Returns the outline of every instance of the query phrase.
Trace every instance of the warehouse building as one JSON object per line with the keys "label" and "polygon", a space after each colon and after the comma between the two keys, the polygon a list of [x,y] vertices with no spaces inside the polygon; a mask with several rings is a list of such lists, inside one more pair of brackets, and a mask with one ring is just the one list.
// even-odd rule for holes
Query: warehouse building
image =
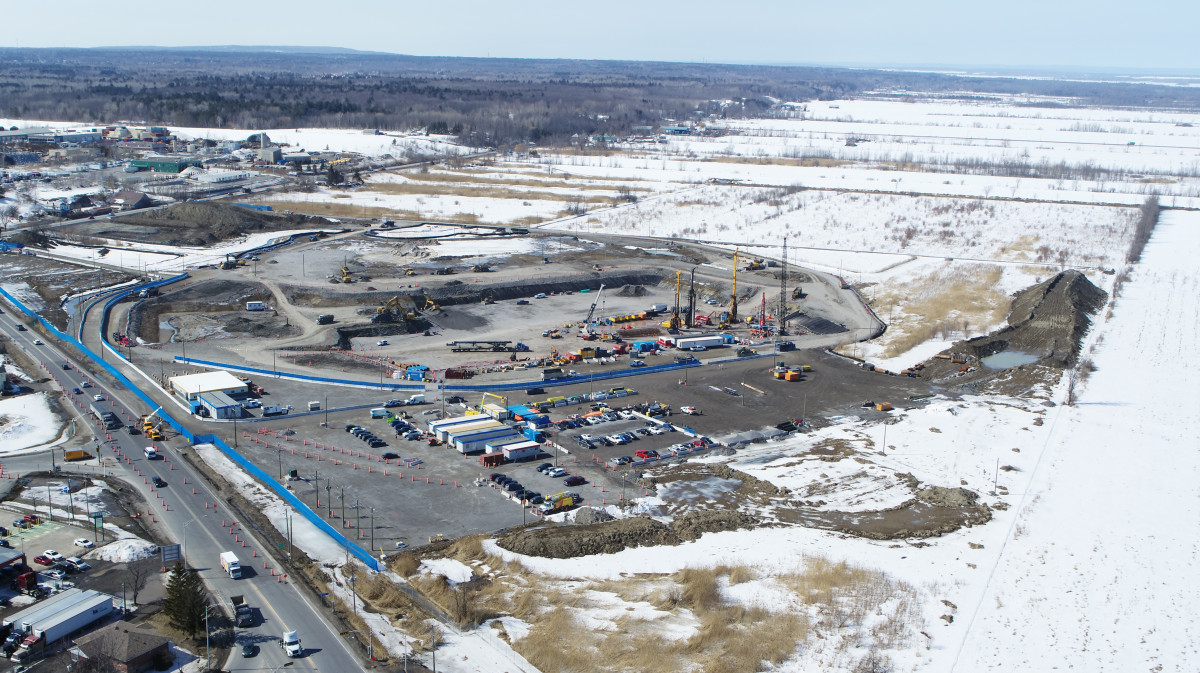
{"label": "warehouse building", "polygon": [[181,399],[189,403],[194,402],[198,404],[201,394],[222,393],[228,396],[243,395],[249,392],[248,384],[227,371],[221,370],[197,374],[169,377],[168,382],[169,390]]}
{"label": "warehouse building", "polygon": [[191,157],[174,155],[161,155],[131,161],[129,166],[135,169],[177,174],[189,167],[202,167],[202,161]]}

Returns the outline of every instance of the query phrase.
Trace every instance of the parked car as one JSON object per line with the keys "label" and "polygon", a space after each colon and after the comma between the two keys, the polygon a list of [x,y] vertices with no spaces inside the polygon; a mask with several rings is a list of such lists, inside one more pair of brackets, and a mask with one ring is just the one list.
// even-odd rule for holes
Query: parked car
{"label": "parked car", "polygon": [[567,474],[566,470],[561,467],[557,467],[545,473],[548,477],[557,478]]}
{"label": "parked car", "polygon": [[44,555],[38,555],[33,558],[34,562],[40,565],[47,566],[52,566],[55,562]]}
{"label": "parked car", "polygon": [[94,548],[94,543],[90,540],[86,538],[78,538],[74,540],[74,545],[79,547],[88,548]]}
{"label": "parked car", "polygon": [[631,360],[629,363],[629,367],[642,367],[647,366],[645,362],[641,360]]}
{"label": "parked car", "polygon": [[537,466],[536,471],[540,473],[544,473],[548,470],[553,468],[555,466],[551,463],[546,462],[541,464]]}
{"label": "parked car", "polygon": [[66,575],[63,571],[55,569],[51,569],[49,570],[45,570],[40,574],[58,581],[61,581],[65,579]]}
{"label": "parked car", "polygon": [[385,460],[392,460],[399,459],[400,455],[396,453],[392,452],[385,452],[380,456]]}
{"label": "parked car", "polygon": [[56,562],[62,561],[65,557],[54,549],[44,550],[43,555],[52,560]]}
{"label": "parked car", "polygon": [[573,475],[564,479],[564,485],[569,487],[581,485],[587,483],[587,480],[582,477],[577,475]]}
{"label": "parked car", "polygon": [[455,403],[464,403],[467,401],[464,397],[457,395],[453,395],[446,398],[446,402],[454,404]]}

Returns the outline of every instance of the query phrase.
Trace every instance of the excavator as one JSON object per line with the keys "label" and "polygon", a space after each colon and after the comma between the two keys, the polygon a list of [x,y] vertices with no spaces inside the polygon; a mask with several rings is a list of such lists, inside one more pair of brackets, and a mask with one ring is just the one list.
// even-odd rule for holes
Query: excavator
{"label": "excavator", "polygon": [[340,279],[342,283],[351,283],[354,281],[350,275],[350,271],[347,267],[343,266],[341,269],[341,273],[342,275]]}
{"label": "excavator", "polygon": [[436,303],[429,299],[427,299],[426,303],[422,310],[426,312],[437,311],[441,309]]}
{"label": "excavator", "polygon": [[376,315],[371,318],[373,323],[391,322],[395,319],[400,317],[410,320],[415,318],[415,314],[410,311],[406,311],[401,305],[401,296],[396,296],[386,302],[376,310]]}

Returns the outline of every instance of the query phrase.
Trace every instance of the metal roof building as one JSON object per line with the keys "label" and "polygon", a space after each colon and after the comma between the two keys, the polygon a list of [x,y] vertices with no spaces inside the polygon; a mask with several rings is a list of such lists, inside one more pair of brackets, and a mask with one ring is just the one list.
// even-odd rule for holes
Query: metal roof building
{"label": "metal roof building", "polygon": [[167,381],[172,392],[183,399],[190,401],[198,399],[201,394],[208,393],[243,394],[248,392],[248,384],[226,371],[220,370],[204,373],[171,377]]}

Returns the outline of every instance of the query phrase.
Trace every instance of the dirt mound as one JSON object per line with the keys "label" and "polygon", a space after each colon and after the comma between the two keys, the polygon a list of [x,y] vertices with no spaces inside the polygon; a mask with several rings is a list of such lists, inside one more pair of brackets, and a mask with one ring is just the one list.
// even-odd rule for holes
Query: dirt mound
{"label": "dirt mound", "polygon": [[668,526],[648,517],[635,517],[615,521],[583,525],[559,526],[507,534],[497,538],[497,544],[506,550],[526,555],[548,558],[572,558],[596,554],[615,553],[631,547],[680,544],[681,540]]}
{"label": "dirt mound", "polygon": [[[1068,367],[1074,363],[1080,341],[1090,325],[1090,315],[1103,307],[1108,294],[1095,286],[1079,271],[1071,270],[1063,272],[1044,282],[1016,294],[1008,320],[1010,326],[1002,330],[993,338],[985,337],[967,342],[981,357],[1010,348],[1041,354],[1055,366]],[[992,349],[997,338],[1007,342],[1004,348]]]}
{"label": "dirt mound", "polygon": [[[961,365],[944,358],[927,361],[924,376],[935,379],[954,377],[960,385],[988,384],[999,378],[1005,378],[1004,385],[1026,386],[1041,382],[1044,374],[1055,379],[1061,370],[1073,366],[1077,360],[1081,341],[1091,323],[1091,315],[1103,307],[1107,299],[1107,293],[1092,284],[1083,273],[1070,269],[1016,294],[1008,318],[1008,326],[992,334],[957,343],[946,353],[967,359],[968,372],[960,373]],[[1023,377],[1012,374],[1022,368],[992,370],[981,365],[978,360],[1005,351],[1019,351],[1037,358],[1036,366],[1024,366],[1032,375]]]}
{"label": "dirt mound", "polygon": [[13,243],[19,243],[24,245],[45,248],[51,243],[51,238],[37,231],[29,230],[22,230],[8,237],[7,240]]}
{"label": "dirt mound", "polygon": [[623,285],[616,293],[617,296],[624,297],[640,297],[646,295],[645,287],[641,285]]}
{"label": "dirt mound", "polygon": [[182,246],[205,246],[252,232],[312,228],[331,228],[335,226],[324,218],[294,214],[287,215],[258,211],[229,204],[191,202],[121,217],[118,222],[122,227],[149,229],[144,240]]}
{"label": "dirt mound", "polygon": [[942,507],[963,508],[975,506],[978,499],[978,494],[963,488],[951,488],[930,486],[917,491],[917,498],[926,503]]}
{"label": "dirt mound", "polygon": [[606,511],[593,508],[586,507],[579,509],[574,518],[575,523],[581,525],[606,522],[614,520],[614,517]]}
{"label": "dirt mound", "polygon": [[757,518],[741,512],[729,510],[710,510],[706,511],[692,511],[677,517],[670,526],[683,541],[694,541],[705,533],[725,531],[756,527],[760,522]]}

